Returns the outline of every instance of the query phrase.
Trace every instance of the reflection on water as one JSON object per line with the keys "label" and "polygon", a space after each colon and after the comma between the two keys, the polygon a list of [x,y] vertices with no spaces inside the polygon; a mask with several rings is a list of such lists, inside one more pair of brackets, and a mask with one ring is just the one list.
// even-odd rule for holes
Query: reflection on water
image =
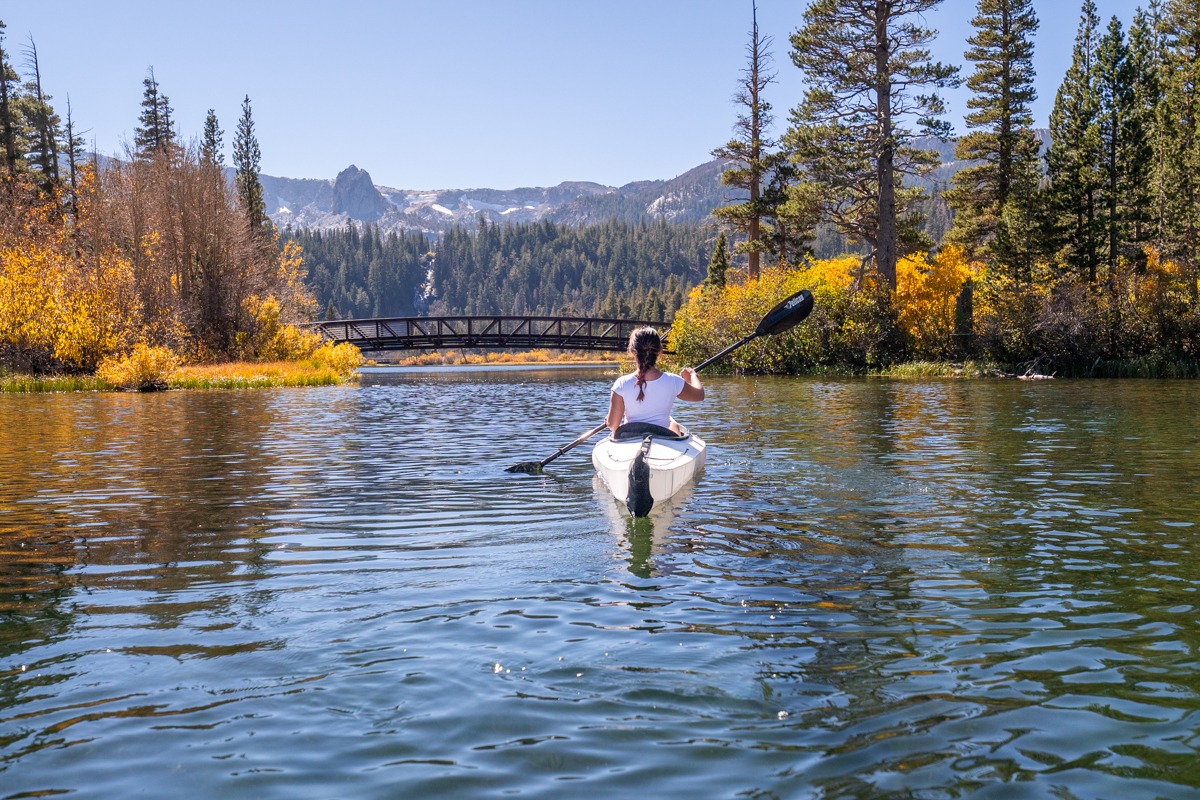
{"label": "reflection on water", "polygon": [[698,483],[644,520],[631,521],[593,475],[584,445],[536,476],[505,474],[508,464],[547,456],[602,418],[610,373],[599,370],[371,370],[360,387],[249,392],[0,396],[0,798],[178,793],[182,776],[191,796],[254,797],[534,796],[979,797],[1200,797],[1196,530],[1200,385],[1181,382],[934,382],[709,378],[708,401],[685,410],[711,445]]}

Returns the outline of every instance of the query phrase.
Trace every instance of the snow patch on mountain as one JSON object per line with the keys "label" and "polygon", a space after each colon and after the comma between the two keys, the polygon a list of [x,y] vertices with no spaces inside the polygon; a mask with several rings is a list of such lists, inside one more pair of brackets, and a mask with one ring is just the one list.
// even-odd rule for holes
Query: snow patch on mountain
{"label": "snow patch on mountain", "polygon": [[590,182],[565,182],[553,187],[523,187],[506,190],[483,188],[445,190],[407,189],[373,185],[366,171],[351,165],[332,180],[295,179],[261,176],[268,207],[277,210],[268,216],[281,228],[327,229],[366,224],[377,225],[383,232],[419,230],[434,236],[455,226],[475,228],[480,221],[530,223],[548,219],[564,225],[593,224],[613,219],[699,222],[707,218],[713,208],[729,203],[733,192],[721,184],[720,176],[727,162],[710,161],[672,180],[640,181],[618,188]]}

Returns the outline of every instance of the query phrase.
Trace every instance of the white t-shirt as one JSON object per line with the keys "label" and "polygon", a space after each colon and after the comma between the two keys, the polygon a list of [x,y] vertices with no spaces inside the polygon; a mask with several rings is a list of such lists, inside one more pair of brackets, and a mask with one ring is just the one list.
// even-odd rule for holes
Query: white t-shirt
{"label": "white t-shirt", "polygon": [[647,381],[644,387],[644,400],[638,401],[639,388],[636,374],[629,374],[618,378],[610,389],[624,399],[625,422],[646,422],[669,428],[671,418],[670,413],[675,399],[686,385],[684,379],[676,374],[664,372],[657,379]]}

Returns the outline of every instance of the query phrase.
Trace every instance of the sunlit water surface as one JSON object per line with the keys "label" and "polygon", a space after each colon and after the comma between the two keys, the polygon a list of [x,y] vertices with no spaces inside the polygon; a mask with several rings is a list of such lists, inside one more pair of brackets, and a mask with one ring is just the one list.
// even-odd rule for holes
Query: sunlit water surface
{"label": "sunlit water surface", "polygon": [[356,387],[302,390],[0,396],[0,797],[395,798],[399,797],[1200,798],[1199,613],[1200,384],[1168,382],[939,382],[709,378],[709,399],[677,414],[709,440],[708,468],[696,484],[646,524],[632,525],[593,477],[586,445],[558,459],[540,476],[505,473],[508,464],[547,456],[602,418],[610,373],[579,370],[373,371]]}

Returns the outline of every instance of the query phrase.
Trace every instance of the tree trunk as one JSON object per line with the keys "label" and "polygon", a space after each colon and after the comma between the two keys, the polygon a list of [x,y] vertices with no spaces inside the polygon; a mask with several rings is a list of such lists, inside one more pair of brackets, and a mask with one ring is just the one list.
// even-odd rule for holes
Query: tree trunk
{"label": "tree trunk", "polygon": [[760,96],[761,82],[760,72],[762,56],[757,21],[756,4],[752,4],[753,18],[750,75],[750,130],[751,142],[750,165],[750,216],[747,234],[749,247],[747,266],[747,277],[751,280],[758,279],[760,272],[760,201],[763,176],[761,167],[763,158],[762,147],[762,100]]}
{"label": "tree trunk", "polygon": [[[760,252],[756,249],[752,249],[748,252],[747,271],[748,279],[753,280],[758,279],[760,272]],[[760,220],[756,217],[752,217],[749,221],[748,234],[748,238],[751,243],[757,243],[760,236]],[[752,192],[752,203],[758,200],[754,196],[757,192]]]}
{"label": "tree trunk", "polygon": [[1096,214],[1095,203],[1095,191],[1089,188],[1086,200],[1086,254],[1089,284],[1095,284],[1097,277],[1096,263],[1098,258],[1098,248],[1095,239],[1095,218]]}
{"label": "tree trunk", "polygon": [[895,146],[891,108],[891,87],[888,63],[890,52],[888,31],[891,11],[889,0],[876,0],[875,37],[875,56],[878,135],[880,139],[879,157],[877,163],[878,201],[876,269],[889,288],[894,291],[896,285],[897,245],[897,219],[894,166]]}
{"label": "tree trunk", "polygon": [[1108,212],[1108,257],[1109,281],[1113,279],[1116,273],[1118,249],[1118,200],[1117,196],[1118,188],[1117,128],[1115,118],[1113,124],[1113,130],[1110,134],[1108,161],[1109,180]]}

